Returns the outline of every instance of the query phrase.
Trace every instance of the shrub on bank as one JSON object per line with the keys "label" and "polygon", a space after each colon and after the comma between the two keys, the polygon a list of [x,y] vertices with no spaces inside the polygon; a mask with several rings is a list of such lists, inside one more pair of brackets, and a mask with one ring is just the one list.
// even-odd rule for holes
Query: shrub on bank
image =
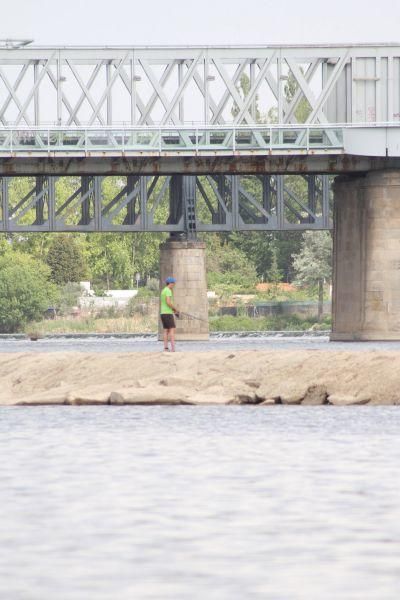
{"label": "shrub on bank", "polygon": [[294,331],[321,330],[329,330],[331,326],[331,318],[326,316],[321,323],[318,323],[316,318],[304,319],[296,315],[286,316],[276,316],[259,318],[254,318],[247,316],[240,316],[236,317],[231,315],[225,315],[223,316],[210,318],[210,331]]}
{"label": "shrub on bank", "polygon": [[28,322],[40,319],[47,308],[54,305],[57,301],[58,291],[56,286],[50,282],[50,268],[40,261],[36,260],[25,254],[13,252],[0,257],[0,333],[14,333],[22,330]]}
{"label": "shrub on bank", "polygon": [[81,294],[81,287],[79,283],[73,282],[69,282],[59,288],[59,299],[57,305],[57,315],[66,315],[70,313],[72,308],[78,305],[78,301]]}
{"label": "shrub on bank", "polygon": [[157,313],[158,311],[158,296],[154,296],[154,292],[142,288],[137,295],[131,298],[127,304],[124,311],[124,316],[128,317],[132,317],[136,315],[144,315],[152,313],[152,307],[157,306]]}

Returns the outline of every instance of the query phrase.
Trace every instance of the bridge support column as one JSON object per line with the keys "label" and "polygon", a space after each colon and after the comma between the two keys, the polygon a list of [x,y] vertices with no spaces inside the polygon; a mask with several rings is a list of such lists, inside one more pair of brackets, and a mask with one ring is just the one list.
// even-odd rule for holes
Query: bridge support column
{"label": "bridge support column", "polygon": [[365,177],[338,177],[334,184],[335,202],[334,237],[333,312],[332,340],[400,340],[400,171],[371,172]]}
{"label": "bridge support column", "polygon": [[[177,329],[176,334],[176,340],[208,340],[209,336],[208,317],[208,307],[205,260],[205,243],[194,240],[175,240],[171,239],[160,245],[160,285],[165,285],[165,278],[173,275],[177,280],[174,290],[174,300],[180,310],[199,318],[195,319],[181,318],[176,320]],[[162,334],[161,323],[159,323],[159,335],[161,340]]]}

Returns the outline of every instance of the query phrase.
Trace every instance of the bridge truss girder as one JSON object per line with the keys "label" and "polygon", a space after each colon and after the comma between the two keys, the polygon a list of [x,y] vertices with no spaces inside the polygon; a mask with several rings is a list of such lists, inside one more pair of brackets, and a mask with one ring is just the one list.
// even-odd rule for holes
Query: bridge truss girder
{"label": "bridge truss girder", "polygon": [[[117,125],[122,121],[127,125],[177,125],[196,122],[213,125],[229,123],[251,125],[258,121],[260,111],[264,116],[271,110],[278,123],[297,123],[299,108],[307,106],[307,123],[378,122],[399,122],[400,104],[398,89],[400,74],[400,48],[398,44],[380,44],[339,45],[329,44],[300,46],[160,47],[75,48],[71,47],[0,49],[0,125],[46,126],[49,122],[63,127],[88,125],[98,127]],[[245,77],[248,87],[245,98],[239,85]],[[292,85],[293,93],[288,93],[287,85]]]}
{"label": "bridge truss girder", "polygon": [[80,232],[110,231],[121,232],[165,232],[195,237],[197,232],[210,231],[257,231],[327,229],[332,227],[332,203],[330,187],[331,181],[329,175],[255,175],[249,176],[227,175],[188,176],[184,175],[151,176],[130,175],[125,177],[111,177],[93,176],[71,177],[40,176],[32,177],[0,177],[0,231],[7,232],[73,231]]}

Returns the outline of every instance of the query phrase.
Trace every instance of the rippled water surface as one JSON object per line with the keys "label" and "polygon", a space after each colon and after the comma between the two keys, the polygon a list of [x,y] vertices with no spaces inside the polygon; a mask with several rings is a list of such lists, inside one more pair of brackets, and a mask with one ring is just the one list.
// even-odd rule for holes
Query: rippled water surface
{"label": "rippled water surface", "polygon": [[400,412],[398,407],[215,407],[9,407],[0,409],[0,598],[5,600],[260,599],[283,600],[369,599],[398,600],[400,592]]}
{"label": "rippled water surface", "polygon": [[[246,334],[242,336],[236,333],[220,335],[216,334],[211,337],[209,341],[193,341],[177,342],[177,352],[196,351],[225,350],[245,350],[249,349],[268,350],[294,350],[301,349],[361,351],[374,350],[400,350],[400,342],[396,341],[384,342],[330,342],[328,335],[313,335],[306,333],[293,337],[281,334],[274,335],[257,332],[252,335]],[[155,335],[137,336],[104,336],[106,337],[88,335],[83,337],[63,337],[45,338],[34,341],[27,339],[8,339],[0,338],[0,353],[7,352],[47,352],[68,351],[91,352],[162,352],[162,344],[157,339]]]}

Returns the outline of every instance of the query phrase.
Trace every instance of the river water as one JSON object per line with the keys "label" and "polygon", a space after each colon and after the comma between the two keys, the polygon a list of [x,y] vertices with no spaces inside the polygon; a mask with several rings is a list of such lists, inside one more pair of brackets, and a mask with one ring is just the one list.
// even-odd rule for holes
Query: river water
{"label": "river water", "polygon": [[[378,342],[330,342],[328,335],[314,335],[307,333],[292,336],[280,333],[273,335],[256,332],[252,335],[226,334],[214,334],[209,341],[186,342],[177,342],[177,352],[196,351],[227,350],[296,350],[300,349],[361,351],[374,350],[400,350],[400,341]],[[61,336],[43,338],[33,342],[27,338],[0,338],[0,353],[7,352],[47,352],[68,351],[91,352],[157,352],[162,351],[162,343],[158,341],[156,335],[152,334],[131,336],[127,335],[117,336],[99,334],[98,336],[89,336],[75,337]]]}
{"label": "river water", "polygon": [[399,407],[253,407],[249,406],[199,407],[4,407],[0,409],[0,599],[5,600],[262,600],[398,600],[400,593],[400,416]]}

